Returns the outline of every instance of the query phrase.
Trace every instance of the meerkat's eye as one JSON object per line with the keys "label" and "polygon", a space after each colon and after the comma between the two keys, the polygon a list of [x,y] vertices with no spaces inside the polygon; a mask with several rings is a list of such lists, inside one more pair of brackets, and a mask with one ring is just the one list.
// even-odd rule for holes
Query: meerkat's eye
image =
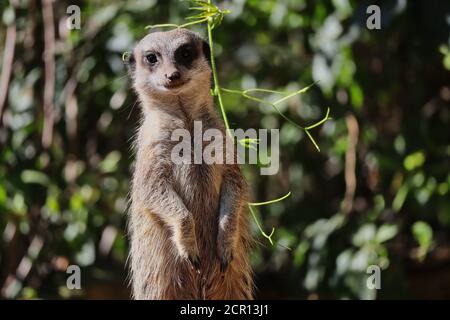
{"label": "meerkat's eye", "polygon": [[158,60],[157,55],[153,53],[150,53],[145,56],[145,58],[146,62],[150,64],[155,64]]}
{"label": "meerkat's eye", "polygon": [[191,54],[190,50],[185,48],[184,48],[181,53],[181,56],[185,59],[186,59],[190,58]]}

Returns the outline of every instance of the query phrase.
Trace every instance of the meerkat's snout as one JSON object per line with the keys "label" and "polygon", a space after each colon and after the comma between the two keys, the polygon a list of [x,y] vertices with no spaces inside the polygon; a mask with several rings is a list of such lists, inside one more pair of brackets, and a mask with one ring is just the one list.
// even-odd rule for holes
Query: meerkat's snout
{"label": "meerkat's snout", "polygon": [[174,81],[179,80],[181,76],[180,72],[176,70],[176,71],[173,72],[169,74],[165,74],[166,78],[170,80],[169,81],[173,82]]}
{"label": "meerkat's snout", "polygon": [[188,77],[187,79],[183,77],[181,73],[176,67],[172,66],[162,72],[163,74],[163,78],[162,82],[164,87],[169,90],[172,89],[180,87],[187,83],[190,79]]}

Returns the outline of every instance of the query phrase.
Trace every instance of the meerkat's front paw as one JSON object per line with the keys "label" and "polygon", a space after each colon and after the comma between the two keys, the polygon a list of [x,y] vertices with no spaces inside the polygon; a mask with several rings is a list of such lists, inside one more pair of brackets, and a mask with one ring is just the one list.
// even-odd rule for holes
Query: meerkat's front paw
{"label": "meerkat's front paw", "polygon": [[191,264],[192,268],[194,268],[198,274],[199,272],[200,274],[200,257],[198,256],[188,256],[189,263]]}
{"label": "meerkat's front paw", "polygon": [[231,247],[231,245],[227,245],[224,243],[219,243],[217,248],[219,261],[220,265],[220,271],[221,273],[225,273],[229,265],[233,259],[233,251]]}
{"label": "meerkat's front paw", "polygon": [[229,255],[225,255],[221,257],[220,258],[220,269],[221,273],[225,273],[229,265],[233,259],[233,255],[231,252]]}
{"label": "meerkat's front paw", "polygon": [[200,268],[201,264],[199,252],[196,242],[188,244],[182,242],[180,238],[179,241],[175,240],[176,248],[177,246],[179,256],[188,263],[190,264],[191,268],[195,269],[199,274],[200,272]]}
{"label": "meerkat's front paw", "polygon": [[187,260],[189,263],[192,269],[193,269],[198,273],[200,274],[201,272],[201,262],[197,246],[195,244],[195,247],[192,251],[187,253]]}
{"label": "meerkat's front paw", "polygon": [[173,240],[178,251],[179,256],[183,259],[187,261],[193,269],[194,268],[199,274],[201,264],[198,246],[197,243],[193,226],[187,228],[187,224],[182,224],[182,228],[176,230]]}

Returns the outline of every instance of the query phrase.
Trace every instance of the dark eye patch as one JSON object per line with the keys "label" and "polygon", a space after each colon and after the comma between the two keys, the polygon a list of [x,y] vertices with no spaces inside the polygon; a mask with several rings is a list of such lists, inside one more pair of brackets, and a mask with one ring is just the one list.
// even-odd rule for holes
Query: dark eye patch
{"label": "dark eye patch", "polygon": [[194,43],[186,43],[177,48],[174,55],[175,61],[178,64],[185,66],[186,68],[190,68],[191,67],[194,60],[198,58],[198,53],[196,47]]}

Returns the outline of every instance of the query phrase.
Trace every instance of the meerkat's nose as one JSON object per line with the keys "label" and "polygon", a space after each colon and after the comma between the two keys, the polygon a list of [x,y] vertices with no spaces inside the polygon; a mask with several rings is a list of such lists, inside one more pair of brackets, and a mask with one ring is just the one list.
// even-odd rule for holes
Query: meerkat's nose
{"label": "meerkat's nose", "polygon": [[166,78],[167,78],[171,81],[179,80],[181,76],[180,72],[179,71],[175,71],[170,74],[165,74]]}

